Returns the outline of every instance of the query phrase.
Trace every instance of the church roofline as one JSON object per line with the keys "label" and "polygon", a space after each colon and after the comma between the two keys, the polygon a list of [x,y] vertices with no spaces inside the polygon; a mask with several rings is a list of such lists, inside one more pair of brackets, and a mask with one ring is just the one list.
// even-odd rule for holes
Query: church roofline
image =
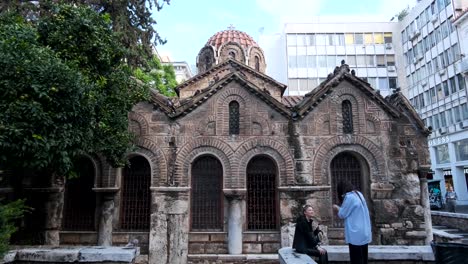
{"label": "church roofline", "polygon": [[286,85],[279,82],[265,74],[262,73],[252,68],[237,61],[232,59],[229,59],[224,62],[216,65],[208,70],[202,73],[198,74],[191,78],[187,80],[183,83],[175,87],[175,90],[178,96],[180,96],[180,91],[191,84],[196,82],[206,76],[228,65],[232,66],[234,68],[240,67],[241,68],[256,75],[264,80],[265,80],[276,86],[280,87],[282,96],[287,87]]}

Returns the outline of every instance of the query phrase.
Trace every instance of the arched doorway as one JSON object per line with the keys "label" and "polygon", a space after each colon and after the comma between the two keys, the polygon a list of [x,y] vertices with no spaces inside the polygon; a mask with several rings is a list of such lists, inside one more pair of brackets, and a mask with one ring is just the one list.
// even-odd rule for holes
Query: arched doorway
{"label": "arched doorway", "polygon": [[223,197],[222,193],[223,181],[223,170],[221,162],[216,158],[212,156],[201,156],[194,161],[192,166],[191,173],[192,176],[191,181],[191,231],[221,231],[223,228],[223,205]]}
{"label": "arched doorway", "polygon": [[270,158],[266,156],[256,156],[248,163],[247,170],[247,230],[277,230],[278,226],[277,191],[277,167],[274,161]]}
{"label": "arched doorway", "polygon": [[64,212],[63,215],[63,229],[70,231],[95,231],[95,215],[96,197],[94,191],[91,189],[94,187],[95,169],[93,162],[88,157],[80,157],[74,164],[77,177],[75,178],[67,179],[65,187]]}
{"label": "arched doorway", "polygon": [[151,167],[147,160],[141,156],[137,156],[130,158],[129,163],[123,170],[120,218],[120,229],[124,231],[147,231],[150,227],[150,217],[151,195],[150,189],[151,183]]}
{"label": "arched doorway", "polygon": [[[347,181],[352,183],[355,186],[361,191],[364,190],[363,169],[362,163],[356,156],[349,152],[343,152],[334,157],[331,163],[330,168],[331,173],[332,195],[332,204],[339,204],[339,201],[337,191],[337,187],[338,183]],[[344,226],[343,221],[334,214],[332,215],[334,216],[332,226],[340,228]]]}

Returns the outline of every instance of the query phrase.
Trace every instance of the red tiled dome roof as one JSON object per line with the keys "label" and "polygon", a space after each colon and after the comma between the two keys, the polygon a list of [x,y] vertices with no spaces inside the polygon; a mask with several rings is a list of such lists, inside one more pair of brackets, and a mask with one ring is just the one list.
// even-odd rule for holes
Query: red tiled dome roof
{"label": "red tiled dome roof", "polygon": [[212,45],[213,46],[217,49],[223,44],[229,42],[235,42],[239,44],[245,49],[252,46],[258,46],[258,45],[253,39],[253,38],[244,32],[237,30],[232,29],[228,29],[228,30],[221,31],[215,34],[210,38],[206,44]]}

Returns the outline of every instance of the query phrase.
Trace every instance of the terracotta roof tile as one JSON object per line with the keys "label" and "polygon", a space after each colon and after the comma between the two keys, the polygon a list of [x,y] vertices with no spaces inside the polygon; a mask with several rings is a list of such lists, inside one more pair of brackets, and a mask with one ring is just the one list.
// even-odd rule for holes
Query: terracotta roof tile
{"label": "terracotta roof tile", "polygon": [[206,44],[208,44],[218,48],[223,44],[231,41],[239,43],[244,49],[246,49],[251,46],[258,46],[258,45],[253,39],[253,38],[244,32],[237,30],[228,29],[223,31],[218,32],[211,37]]}

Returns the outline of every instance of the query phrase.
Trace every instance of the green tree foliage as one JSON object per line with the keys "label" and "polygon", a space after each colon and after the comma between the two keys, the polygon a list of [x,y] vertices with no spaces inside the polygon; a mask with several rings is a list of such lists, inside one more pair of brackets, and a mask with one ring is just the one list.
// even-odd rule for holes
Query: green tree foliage
{"label": "green tree foliage", "polygon": [[126,50],[119,45],[112,30],[109,17],[99,14],[87,7],[75,7],[71,5],[59,5],[47,11],[51,14],[40,19],[36,28],[16,17],[2,18],[0,25],[0,163],[10,167],[31,168],[61,175],[69,175],[73,160],[79,154],[93,152],[103,154],[112,165],[119,166],[124,165],[124,157],[131,145],[132,135],[127,131],[128,122],[127,113],[136,102],[143,100],[149,95],[147,89],[137,84],[131,76],[131,69],[122,62]]}
{"label": "green tree foliage", "polygon": [[130,65],[136,66],[145,65],[147,59],[151,58],[153,45],[162,44],[166,42],[158,33],[155,29],[156,22],[153,17],[157,13],[151,11],[159,11],[163,8],[164,4],[169,4],[171,0],[116,0],[114,1],[104,0],[24,0],[20,1],[14,0],[4,0],[0,2],[0,12],[7,10],[15,10],[21,12],[22,15],[30,19],[34,19],[45,14],[51,2],[65,2],[71,4],[84,4],[92,8],[100,14],[109,14],[112,24],[112,29],[118,33],[119,41],[126,50],[125,56],[127,61]]}
{"label": "green tree foliage", "polygon": [[21,167],[52,170],[61,173],[65,173],[69,170],[73,156],[83,149],[83,142],[87,142],[92,135],[93,104],[89,99],[89,94],[93,88],[91,83],[87,82],[84,76],[61,60],[51,49],[39,43],[37,32],[34,28],[23,22],[21,18],[9,16],[0,19],[0,163],[13,167]]}
{"label": "green tree foliage", "polygon": [[144,68],[139,68],[135,69],[134,73],[135,77],[143,82],[153,89],[157,90],[162,94],[169,97],[174,97],[176,94],[174,89],[177,85],[177,83],[174,68],[172,65],[162,65],[158,58],[154,56],[148,63],[148,67]]}
{"label": "green tree foliage", "polygon": [[9,241],[11,236],[18,228],[14,225],[14,220],[18,219],[22,217],[24,212],[28,210],[24,203],[24,200],[16,200],[18,201],[8,203],[6,204],[0,203],[0,258],[3,258],[4,255],[8,250]]}
{"label": "green tree foliage", "polygon": [[396,14],[395,13],[395,17],[397,17],[398,21],[402,21],[409,13],[409,6],[407,6],[407,7]]}

